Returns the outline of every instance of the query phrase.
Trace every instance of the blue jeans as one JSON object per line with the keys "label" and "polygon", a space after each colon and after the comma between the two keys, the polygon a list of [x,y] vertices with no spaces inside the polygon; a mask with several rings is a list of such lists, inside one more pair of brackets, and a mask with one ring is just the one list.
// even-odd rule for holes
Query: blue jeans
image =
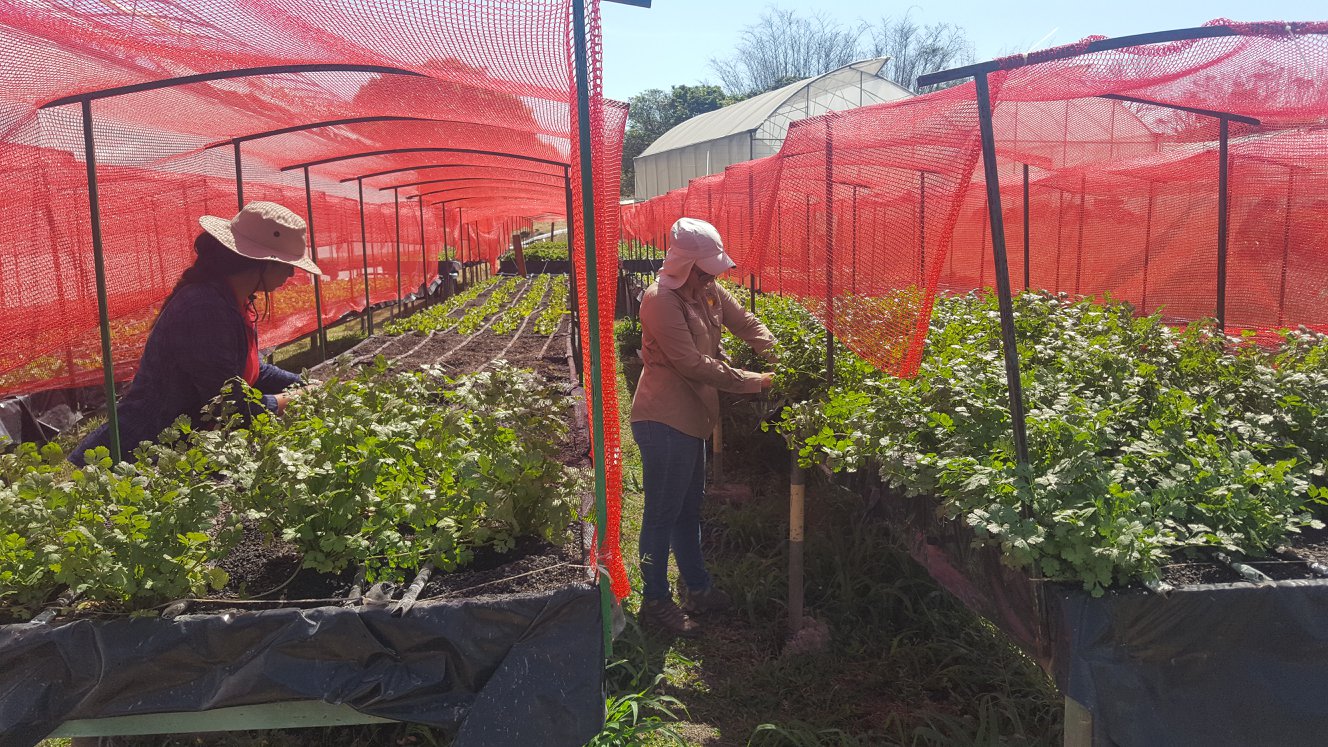
{"label": "blue jeans", "polygon": [[700,592],[710,588],[712,582],[705,566],[700,543],[700,511],[704,496],[705,462],[705,440],[689,436],[659,421],[632,422],[632,432],[642,456],[644,500],[643,519],[639,545],[641,570],[644,584],[643,597],[648,601],[668,599],[672,597],[667,575],[669,552],[673,552],[683,581],[690,591]]}

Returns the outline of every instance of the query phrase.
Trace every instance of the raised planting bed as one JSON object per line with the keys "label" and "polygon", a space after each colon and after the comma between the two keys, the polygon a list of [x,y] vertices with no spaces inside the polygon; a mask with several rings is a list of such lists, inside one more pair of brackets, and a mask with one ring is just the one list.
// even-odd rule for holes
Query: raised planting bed
{"label": "raised planting bed", "polygon": [[[327,383],[297,398],[282,418],[231,419],[219,428],[178,434],[114,470],[107,461],[73,474],[56,449],[39,453],[30,446],[0,458],[0,507],[7,529],[0,569],[0,675],[0,730],[9,744],[34,744],[44,736],[171,732],[210,728],[249,728],[404,720],[455,730],[460,745],[584,744],[603,724],[601,600],[586,558],[587,453],[584,408],[569,377],[565,324],[559,316],[555,330],[522,346],[490,344],[492,319],[455,345],[418,349],[392,363],[382,354],[356,365],[356,353],[320,371]],[[459,317],[484,304],[484,290],[453,306]],[[543,364],[556,348],[562,364],[526,374],[513,365]]]}
{"label": "raised planting bed", "polygon": [[[1128,305],[1030,294],[1015,301],[1032,463],[1023,469],[1014,460],[994,299],[939,297],[920,373],[906,380],[883,375],[839,345],[833,387],[825,386],[825,332],[809,313],[786,299],[762,297],[757,309],[782,343],[776,391],[788,403],[775,426],[804,462],[842,475],[885,513],[915,558],[967,605],[995,622],[1055,676],[1067,698],[1067,744],[1318,744],[1327,713],[1310,694],[1328,683],[1328,668],[1318,663],[1328,637],[1328,569],[1316,562],[1327,554],[1320,520],[1328,445],[1328,340],[1303,330],[1259,347],[1248,339],[1225,339],[1203,322],[1177,331],[1155,317],[1134,318]],[[907,295],[889,299],[846,299],[865,324],[910,307]]]}

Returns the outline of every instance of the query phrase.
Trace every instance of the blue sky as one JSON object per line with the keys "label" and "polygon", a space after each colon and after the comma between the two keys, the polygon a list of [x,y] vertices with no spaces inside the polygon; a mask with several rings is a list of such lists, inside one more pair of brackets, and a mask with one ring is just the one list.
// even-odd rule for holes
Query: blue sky
{"label": "blue sky", "polygon": [[[1200,25],[1211,19],[1256,20],[1322,20],[1328,16],[1328,4],[1320,0],[1267,0],[1260,2],[1225,0],[1041,0],[1034,2],[979,2],[952,0],[913,6],[913,18],[921,23],[948,22],[962,26],[974,43],[977,59],[988,59],[1010,51],[1023,51],[1068,43],[1090,35],[1116,36]],[[607,2],[603,4],[605,92],[608,97],[624,101],[645,89],[717,81],[708,64],[710,58],[730,55],[742,28],[758,19],[771,0],[655,0],[649,10]],[[783,0],[778,7],[823,12],[842,21],[875,20],[884,15],[899,15],[909,10],[910,4],[870,2],[863,0]]]}

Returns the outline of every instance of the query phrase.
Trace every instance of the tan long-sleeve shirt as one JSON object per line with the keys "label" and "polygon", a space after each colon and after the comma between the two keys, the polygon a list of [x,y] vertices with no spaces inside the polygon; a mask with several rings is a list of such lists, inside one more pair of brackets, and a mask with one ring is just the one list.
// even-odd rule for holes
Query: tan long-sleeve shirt
{"label": "tan long-sleeve shirt", "polygon": [[755,393],[761,390],[762,374],[734,368],[728,364],[720,350],[721,324],[763,356],[776,342],[768,329],[723,288],[713,283],[699,290],[695,300],[686,298],[681,290],[664,289],[654,282],[643,294],[639,311],[642,327],[642,357],[645,363],[632,404],[631,420],[661,422],[694,437],[707,438],[713,430],[719,417],[719,391],[734,393]]}

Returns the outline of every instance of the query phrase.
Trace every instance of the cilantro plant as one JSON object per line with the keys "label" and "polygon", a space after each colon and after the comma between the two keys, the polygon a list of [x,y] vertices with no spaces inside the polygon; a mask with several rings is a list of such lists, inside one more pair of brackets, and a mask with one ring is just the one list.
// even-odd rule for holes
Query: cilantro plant
{"label": "cilantro plant", "polygon": [[981,540],[999,545],[1010,562],[1045,578],[1077,581],[1093,593],[1138,580],[1154,580],[1174,552],[1212,547],[1257,557],[1305,526],[1321,526],[1316,515],[1328,498],[1325,463],[1328,458],[1328,345],[1321,334],[1288,331],[1274,348],[1220,336],[1210,322],[1173,330],[1156,316],[1137,318],[1129,305],[1111,300],[1074,302],[1047,294],[1026,294],[1015,300],[1031,465],[1020,469],[1014,456],[996,301],[975,296],[938,298],[919,376],[908,381],[860,369],[849,362],[831,390],[815,386],[825,362],[802,348],[823,345],[824,333],[811,317],[770,298],[762,298],[762,314],[787,351],[776,383],[792,401],[777,426],[806,463],[824,462],[836,469],[876,468],[885,481],[908,493],[937,496],[942,513],[970,524]]}

